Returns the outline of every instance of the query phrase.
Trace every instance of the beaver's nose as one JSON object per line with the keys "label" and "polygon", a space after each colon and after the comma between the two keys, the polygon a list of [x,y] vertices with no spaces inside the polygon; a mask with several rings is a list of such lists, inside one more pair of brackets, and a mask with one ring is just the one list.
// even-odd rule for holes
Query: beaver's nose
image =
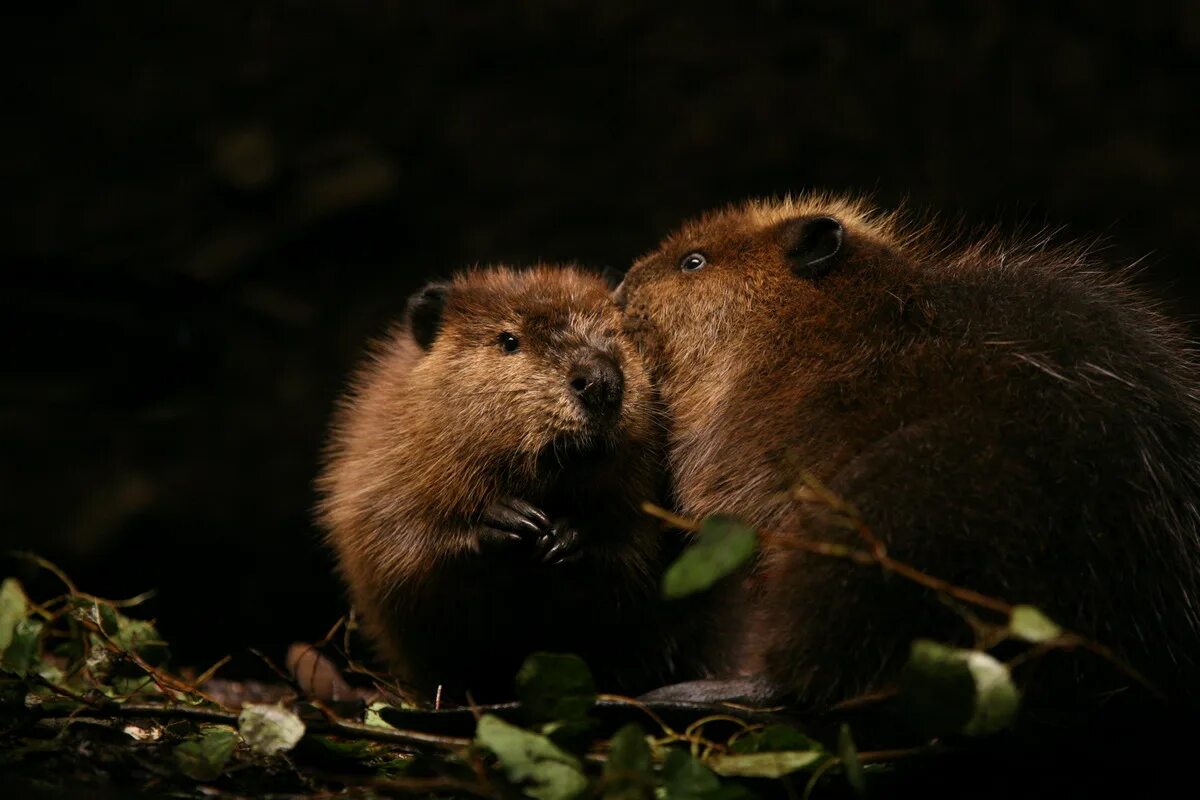
{"label": "beaver's nose", "polygon": [[569,386],[572,393],[577,397],[587,413],[596,416],[608,416],[619,410],[622,401],[624,385],[623,374],[615,359],[604,353],[594,352],[581,357],[575,364],[570,373]]}

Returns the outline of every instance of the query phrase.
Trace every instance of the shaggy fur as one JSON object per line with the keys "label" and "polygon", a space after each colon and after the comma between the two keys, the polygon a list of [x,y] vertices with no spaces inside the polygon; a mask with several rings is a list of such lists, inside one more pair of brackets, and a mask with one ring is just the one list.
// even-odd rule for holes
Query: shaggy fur
{"label": "shaggy fur", "polygon": [[[661,419],[642,361],[620,332],[620,318],[601,279],[574,269],[540,267],[522,271],[498,268],[460,273],[448,288],[436,335],[427,352],[417,344],[408,319],[381,343],[357,376],[334,424],[326,467],[320,479],[321,515],[364,626],[400,679],[428,696],[441,684],[448,696],[483,701],[511,697],[512,679],[523,658],[534,650],[575,652],[586,658],[604,690],[641,691],[669,679],[701,675],[691,637],[700,635],[701,623],[667,618],[688,609],[667,609],[658,598],[659,575],[680,542],[658,531],[637,508],[642,501],[658,499],[662,482]],[[480,516],[490,502],[516,496],[567,522],[582,534],[582,556],[572,564],[544,564],[523,551],[481,552]],[[599,427],[589,420],[567,388],[573,363],[592,351],[614,359],[623,375],[624,393],[618,418]],[[503,331],[519,337],[520,350],[506,354],[496,341]]]}
{"label": "shaggy fur", "polygon": [[[1183,332],[1157,312],[1125,279],[1097,265],[1084,249],[986,236],[965,246],[842,198],[812,196],[732,207],[688,223],[634,265],[617,293],[629,329],[647,353],[670,420],[669,461],[680,511],[693,517],[730,512],[779,537],[763,558],[761,611],[744,646],[744,665],[771,694],[821,704],[877,688],[895,677],[915,636],[971,642],[968,627],[931,593],[878,570],[786,548],[789,536],[862,545],[815,507],[792,500],[803,468],[857,507],[895,558],[963,586],[1043,609],[1061,624],[1107,644],[1174,696],[1196,695],[1200,618],[1200,414],[1196,361]],[[814,278],[797,269],[790,236],[801,220],[827,216],[842,223],[845,241],[832,265]],[[680,261],[698,251],[708,266],[684,273]],[[1074,664],[1059,687],[1080,686]],[[1082,689],[1097,692],[1107,683],[1099,678]]]}

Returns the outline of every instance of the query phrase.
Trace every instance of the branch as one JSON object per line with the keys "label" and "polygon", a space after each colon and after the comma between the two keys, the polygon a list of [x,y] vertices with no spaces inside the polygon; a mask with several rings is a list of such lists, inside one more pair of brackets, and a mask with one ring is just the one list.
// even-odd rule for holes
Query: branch
{"label": "branch", "polygon": [[667,523],[672,527],[691,532],[695,532],[699,530],[700,526],[699,522],[679,515],[650,502],[643,502],[641,506],[642,511]]}
{"label": "branch", "polygon": [[[760,541],[781,549],[792,549],[824,556],[844,559],[863,566],[877,566],[925,588],[968,604],[1011,617],[1016,604],[957,585],[947,580],[933,576],[888,555],[885,543],[875,535],[856,508],[824,485],[809,471],[801,471],[801,479],[804,483],[791,493],[798,502],[819,504],[833,511],[840,526],[855,531],[868,546],[869,550],[850,547],[839,543],[816,540],[802,536],[770,531],[759,531]],[[1056,647],[1081,647],[1101,658],[1161,700],[1165,700],[1165,694],[1137,670],[1122,660],[1108,647],[1064,628],[1062,633],[1055,641]],[[674,527],[693,532],[699,530],[701,523],[647,502],[642,504],[642,510]]]}
{"label": "branch", "polygon": [[[40,719],[70,718],[85,719],[146,718],[164,720],[186,720],[238,726],[239,714],[225,709],[145,703],[106,703],[102,704],[87,704],[78,708],[40,707],[31,713]],[[374,741],[415,746],[436,746],[451,749],[458,749],[469,746],[473,740],[466,738],[436,735],[423,732],[373,726],[328,717],[305,722],[307,732],[318,734],[333,734],[350,739]]]}

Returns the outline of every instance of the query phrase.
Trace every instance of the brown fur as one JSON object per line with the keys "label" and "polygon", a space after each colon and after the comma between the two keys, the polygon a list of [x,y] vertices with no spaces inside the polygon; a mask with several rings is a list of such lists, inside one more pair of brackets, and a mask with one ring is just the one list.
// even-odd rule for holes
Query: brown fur
{"label": "brown fur", "polygon": [[[657,498],[663,480],[657,403],[640,358],[620,332],[620,318],[601,279],[575,269],[540,267],[522,271],[501,267],[458,274],[449,288],[440,327],[428,353],[417,344],[406,322],[383,340],[355,379],[334,426],[327,465],[319,482],[324,497],[320,513],[365,628],[400,678],[427,695],[440,685],[460,700],[466,691],[479,701],[507,697],[520,661],[533,650],[569,651],[585,656],[604,690],[641,691],[669,678],[700,675],[687,630],[699,627],[666,621],[671,612],[658,599],[659,576],[673,544],[638,512],[640,502]],[[580,530],[584,545],[577,564],[543,564],[521,552],[481,553],[480,516],[492,501],[511,496],[527,501]],[[573,357],[597,350],[613,356],[625,380],[619,416],[604,428],[591,428],[566,386]],[[496,343],[502,330],[520,336],[520,352],[504,354]]]}
{"label": "brown fur", "polygon": [[[1192,349],[1180,329],[1156,312],[1124,279],[1098,267],[1083,250],[990,238],[957,247],[928,229],[905,229],[897,216],[874,214],[859,202],[814,196],[729,208],[688,223],[634,265],[617,295],[632,331],[648,352],[671,424],[668,451],[678,505],[687,516],[734,512],[765,531],[861,545],[818,510],[790,499],[803,467],[856,506],[895,558],[969,588],[1040,607],[1062,624],[1107,643],[1172,694],[1195,694],[1200,626],[1200,387]],[[748,638],[747,664],[772,693],[810,702],[835,701],[891,681],[918,635],[971,642],[965,625],[928,591],[878,570],[780,547],[764,557],[760,629]],[[833,268],[816,278],[797,273],[785,239],[795,221],[824,216],[840,221],[845,239]],[[693,273],[680,271],[680,259],[698,250],[709,265]]]}

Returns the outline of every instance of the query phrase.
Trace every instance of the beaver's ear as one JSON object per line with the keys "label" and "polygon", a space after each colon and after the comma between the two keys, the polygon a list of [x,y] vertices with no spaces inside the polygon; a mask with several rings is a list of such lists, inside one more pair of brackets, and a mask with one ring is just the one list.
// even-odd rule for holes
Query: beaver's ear
{"label": "beaver's ear", "polygon": [[844,231],[842,224],[832,217],[807,217],[790,221],[783,226],[783,244],[786,256],[795,275],[805,278],[819,278],[830,272],[836,264],[843,245]]}
{"label": "beaver's ear", "polygon": [[444,283],[431,283],[412,295],[407,302],[407,319],[409,328],[415,341],[424,350],[430,349],[440,329],[445,305],[450,286]]}
{"label": "beaver's ear", "polygon": [[601,272],[601,277],[605,282],[610,292],[614,292],[621,284],[625,276],[625,272],[610,266],[604,266]]}

